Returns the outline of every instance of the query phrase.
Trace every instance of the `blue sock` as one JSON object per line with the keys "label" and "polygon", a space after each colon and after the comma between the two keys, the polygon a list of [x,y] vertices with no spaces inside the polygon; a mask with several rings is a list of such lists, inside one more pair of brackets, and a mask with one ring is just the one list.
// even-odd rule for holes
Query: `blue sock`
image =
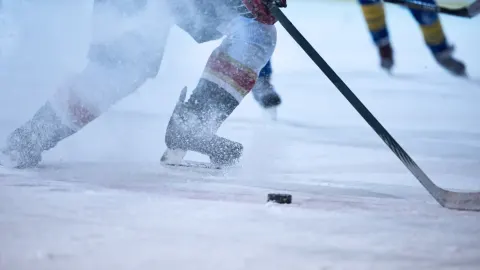
{"label": "blue sock", "polygon": [[[429,48],[433,54],[435,54],[446,50],[448,47],[447,41],[438,15],[436,12],[429,12],[411,8],[410,11],[412,15],[418,23],[420,27],[426,44]],[[436,4],[434,0],[422,0],[428,3]]]}
{"label": "blue sock", "polygon": [[271,76],[273,72],[272,70],[271,61],[272,60],[269,60],[266,65],[262,68],[259,74],[259,78],[264,77],[262,78],[267,78]]}

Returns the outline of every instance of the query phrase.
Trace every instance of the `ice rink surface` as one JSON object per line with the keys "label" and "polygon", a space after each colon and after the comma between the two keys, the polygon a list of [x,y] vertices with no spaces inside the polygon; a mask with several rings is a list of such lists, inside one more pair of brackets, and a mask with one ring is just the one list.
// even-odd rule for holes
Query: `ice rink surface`
{"label": "ice rink surface", "polygon": [[[0,169],[0,270],[183,269],[235,270],[404,269],[480,269],[480,213],[454,211],[442,208],[429,195],[282,28],[278,25],[278,46],[273,58],[274,82],[283,99],[277,122],[271,122],[250,95],[220,130],[220,134],[243,143],[246,151],[239,167],[223,172],[194,171],[166,168],[159,165],[159,158],[164,149],[164,130],[180,90],[184,85],[193,88],[215,43],[197,45],[185,34],[176,28],[171,34],[163,65],[156,79],[147,83],[141,90],[117,104],[108,113],[45,155],[41,168],[23,171]],[[396,57],[395,75],[389,76],[379,69],[377,53],[371,42],[358,5],[349,2],[291,1],[285,13],[333,68],[430,177],[442,187],[458,190],[480,190],[480,60],[478,55],[480,20],[442,16],[447,38],[457,46],[456,55],[466,62],[470,80],[452,77],[437,65],[424,44],[420,30],[407,10],[387,4],[387,17]],[[88,43],[89,9],[88,4],[60,4],[55,1],[14,6],[0,17],[0,44],[3,54],[0,59],[0,138],[31,115],[65,78],[83,67]],[[266,204],[268,192],[287,192],[293,195],[293,205]],[[190,159],[205,160],[201,156],[189,155]]]}

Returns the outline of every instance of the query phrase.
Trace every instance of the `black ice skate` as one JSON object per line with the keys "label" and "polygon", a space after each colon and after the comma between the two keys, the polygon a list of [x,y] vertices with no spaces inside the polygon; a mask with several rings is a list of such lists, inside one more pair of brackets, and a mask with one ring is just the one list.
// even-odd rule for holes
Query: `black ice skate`
{"label": "black ice skate", "polygon": [[270,81],[270,77],[259,77],[252,91],[255,100],[264,108],[270,108],[278,106],[281,104],[281,98],[275,90],[273,86]]}
{"label": "black ice skate", "polygon": [[465,64],[460,61],[456,59],[452,56],[454,49],[453,45],[452,47],[451,45],[448,49],[442,52],[438,53],[434,55],[436,61],[443,67],[452,74],[456,76],[460,76],[463,77],[467,76],[466,72],[466,68]]}
{"label": "black ice skate", "polygon": [[61,140],[74,133],[74,131],[62,124],[60,120],[55,114],[48,102],[36,112],[32,119],[28,121],[23,125],[12,132],[7,139],[6,147],[0,151],[0,165],[21,169],[33,167],[37,166],[41,161],[43,152],[52,148]]}
{"label": "black ice skate", "polygon": [[389,73],[391,73],[391,71],[394,65],[393,52],[393,50],[389,42],[385,44],[378,47],[380,58],[380,63],[381,67]]}
{"label": "black ice skate", "polygon": [[252,91],[253,96],[260,106],[266,110],[270,115],[273,120],[276,120],[277,116],[277,108],[281,103],[281,99],[279,95],[275,90],[272,84],[269,76],[267,77],[259,77]]}
{"label": "black ice skate", "polygon": [[238,161],[242,154],[243,148],[241,144],[219,136],[215,134],[222,123],[234,110],[238,103],[232,96],[214,84],[205,80],[201,80],[198,87],[193,92],[188,101],[184,102],[186,95],[186,87],[181,92],[180,97],[168,124],[165,137],[165,142],[168,149],[164,153],[160,161],[165,164],[180,164],[188,151],[194,151],[209,156],[211,163],[217,166],[228,166],[233,165]]}

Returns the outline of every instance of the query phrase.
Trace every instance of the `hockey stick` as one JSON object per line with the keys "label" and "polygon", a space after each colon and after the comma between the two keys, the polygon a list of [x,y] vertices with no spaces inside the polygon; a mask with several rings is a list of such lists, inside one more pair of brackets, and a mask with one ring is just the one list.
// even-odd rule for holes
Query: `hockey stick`
{"label": "hockey stick", "polygon": [[272,7],[271,12],[291,36],[311,59],[322,71],[357,111],[391,150],[418,180],[438,203],[444,207],[451,209],[459,210],[480,211],[480,192],[456,192],[443,189],[433,183],[430,179],[389,133],[365,106],[326,62],[296,28],[278,7]]}
{"label": "hockey stick", "polygon": [[427,3],[423,1],[419,0],[383,0],[386,2],[394,4],[399,4],[405,6],[409,8],[441,13],[455,16],[467,18],[472,18],[480,13],[480,0],[476,0],[476,1],[464,7],[458,8],[452,8],[442,7],[431,3]]}

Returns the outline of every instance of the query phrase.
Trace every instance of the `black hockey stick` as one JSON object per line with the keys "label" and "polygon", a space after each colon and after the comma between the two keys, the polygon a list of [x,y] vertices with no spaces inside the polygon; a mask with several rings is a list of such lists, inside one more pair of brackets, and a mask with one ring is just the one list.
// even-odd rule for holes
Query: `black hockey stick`
{"label": "black hockey stick", "polygon": [[446,190],[433,183],[430,179],[389,133],[357,97],[303,36],[283,13],[278,7],[272,7],[271,11],[286,30],[312,60],[322,71],[357,111],[391,150],[402,162],[406,167],[418,180],[438,203],[444,207],[451,209],[459,210],[480,211],[480,192],[458,192]]}
{"label": "black hockey stick", "polygon": [[472,18],[480,13],[480,0],[476,0],[476,1],[466,6],[459,8],[451,8],[439,6],[431,3],[427,3],[423,1],[419,0],[383,0],[386,2],[395,4],[399,4],[410,8],[441,13],[461,17],[468,18]]}

